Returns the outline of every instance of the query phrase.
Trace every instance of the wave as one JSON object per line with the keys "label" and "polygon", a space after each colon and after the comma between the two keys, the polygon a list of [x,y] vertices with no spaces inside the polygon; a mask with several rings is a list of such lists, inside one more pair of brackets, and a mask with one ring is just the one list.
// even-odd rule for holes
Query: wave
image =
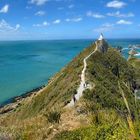
{"label": "wave", "polygon": [[128,48],[123,48],[122,51],[130,49]]}
{"label": "wave", "polygon": [[129,45],[129,48],[140,49],[140,45],[138,44],[134,45]]}
{"label": "wave", "polygon": [[140,56],[140,53],[136,53],[138,54],[135,54],[135,56]]}

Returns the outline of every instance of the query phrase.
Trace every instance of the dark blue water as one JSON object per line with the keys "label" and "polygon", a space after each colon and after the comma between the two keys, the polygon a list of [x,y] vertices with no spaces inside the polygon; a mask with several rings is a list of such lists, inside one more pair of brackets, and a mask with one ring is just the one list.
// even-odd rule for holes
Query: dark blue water
{"label": "dark blue water", "polygon": [[[57,72],[69,62],[81,51],[86,47],[91,44],[93,40],[62,40],[60,41],[24,41],[0,42],[0,104],[9,99],[15,96],[21,95],[22,94],[33,89],[42,85],[47,84],[48,79],[52,76]],[[124,49],[124,56],[127,57],[128,45],[131,44],[140,44],[140,40],[109,40],[109,43],[113,45],[115,47],[118,45],[126,49]]]}

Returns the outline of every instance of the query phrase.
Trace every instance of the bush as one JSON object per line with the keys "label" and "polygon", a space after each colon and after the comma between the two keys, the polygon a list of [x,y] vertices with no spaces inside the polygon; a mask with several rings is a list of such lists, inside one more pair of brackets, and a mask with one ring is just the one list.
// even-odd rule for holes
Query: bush
{"label": "bush", "polygon": [[47,118],[47,120],[48,122],[53,123],[59,123],[60,121],[61,116],[61,112],[59,111],[54,110],[52,111],[51,111],[46,114],[43,115]]}

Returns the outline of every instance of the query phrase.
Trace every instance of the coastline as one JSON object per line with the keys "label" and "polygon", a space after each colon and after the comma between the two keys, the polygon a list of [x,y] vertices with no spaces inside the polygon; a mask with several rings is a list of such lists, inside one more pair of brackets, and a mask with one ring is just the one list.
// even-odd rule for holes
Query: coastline
{"label": "coastline", "polygon": [[17,108],[23,100],[29,97],[34,96],[39,92],[40,94],[40,90],[41,91],[47,86],[49,82],[48,81],[47,85],[43,85],[33,89],[24,93],[19,96],[17,96],[10,98],[4,102],[0,105],[0,115],[7,113]]}
{"label": "coastline", "polygon": [[[22,101],[23,103],[25,99],[26,101],[28,98],[32,98],[37,95],[39,94],[49,86],[55,79],[56,78],[58,78],[58,73],[59,72],[55,73],[52,77],[48,79],[48,82],[44,85],[42,85],[38,87],[24,93],[19,96],[16,96],[11,98],[4,102],[0,105],[0,115],[5,115],[3,114],[9,113],[16,109],[17,107],[21,105]],[[62,68],[62,71],[64,68],[66,67]],[[60,74],[59,76],[61,76]]]}
{"label": "coastline", "polygon": [[8,99],[0,104],[0,109],[6,105],[16,102],[16,101],[22,99],[20,98],[25,98],[29,96],[31,96],[31,94],[32,94],[39,91],[45,87],[47,85],[42,85],[36,88],[33,88],[33,89],[22,94],[21,95],[12,97]]}

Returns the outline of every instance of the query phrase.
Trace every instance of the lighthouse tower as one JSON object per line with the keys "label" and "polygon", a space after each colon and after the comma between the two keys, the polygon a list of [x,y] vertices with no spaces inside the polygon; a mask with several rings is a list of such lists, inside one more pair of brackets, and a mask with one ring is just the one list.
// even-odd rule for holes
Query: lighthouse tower
{"label": "lighthouse tower", "polygon": [[103,34],[101,32],[99,39],[98,38],[99,41],[104,39]]}
{"label": "lighthouse tower", "polygon": [[103,53],[107,52],[109,46],[105,39],[104,38],[103,34],[101,33],[98,40],[96,41],[97,49],[99,52]]}

